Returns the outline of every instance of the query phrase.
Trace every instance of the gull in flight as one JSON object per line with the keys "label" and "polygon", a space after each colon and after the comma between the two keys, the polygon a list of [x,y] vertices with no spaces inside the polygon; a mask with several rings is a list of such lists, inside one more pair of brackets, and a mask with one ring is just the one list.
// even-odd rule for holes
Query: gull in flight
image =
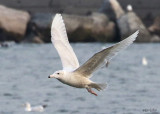
{"label": "gull in flight", "polygon": [[25,105],[25,111],[29,112],[33,111],[34,112],[43,112],[45,110],[43,109],[47,107],[47,105],[40,105],[32,107],[31,108],[31,104],[28,102],[26,102]]}
{"label": "gull in flight", "polygon": [[99,52],[95,53],[91,58],[82,65],[80,66],[77,58],[70,44],[69,43],[65,27],[61,14],[56,14],[53,20],[51,28],[51,40],[59,55],[60,56],[63,68],[63,70],[59,70],[48,76],[48,78],[55,78],[59,80],[61,82],[70,86],[78,88],[86,88],[88,92],[96,96],[98,95],[91,89],[93,88],[98,90],[98,91],[102,90],[106,88],[106,84],[102,83],[97,83],[90,80],[91,77],[93,72],[94,72],[99,68],[103,67],[107,63],[119,52],[127,47],[131,44],[133,43],[133,42],[136,38],[139,32],[140,31],[137,31],[133,34],[127,38],[120,42],[114,45],[104,49]]}

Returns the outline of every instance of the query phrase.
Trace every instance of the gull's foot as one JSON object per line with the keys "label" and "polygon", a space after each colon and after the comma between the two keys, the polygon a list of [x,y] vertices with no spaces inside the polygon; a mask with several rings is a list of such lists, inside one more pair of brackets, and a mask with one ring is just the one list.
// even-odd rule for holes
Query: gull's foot
{"label": "gull's foot", "polygon": [[87,91],[92,94],[96,96],[98,96],[91,88],[87,88]]}

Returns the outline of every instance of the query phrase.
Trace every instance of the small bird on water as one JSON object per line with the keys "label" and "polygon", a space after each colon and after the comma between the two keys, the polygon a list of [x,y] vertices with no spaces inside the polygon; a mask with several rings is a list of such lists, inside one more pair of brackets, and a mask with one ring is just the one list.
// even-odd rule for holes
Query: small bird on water
{"label": "small bird on water", "polygon": [[148,64],[148,62],[146,58],[144,56],[142,59],[142,64],[143,66],[147,66]]}
{"label": "small bird on water", "polygon": [[47,107],[47,105],[40,105],[32,107],[30,103],[28,102],[26,102],[25,105],[25,111],[30,112],[43,112],[45,110],[43,109]]}
{"label": "small bird on water", "polygon": [[51,40],[54,46],[57,50],[62,62],[63,70],[59,70],[48,76],[48,78],[55,78],[59,80],[61,82],[70,86],[78,88],[86,88],[88,92],[96,96],[98,95],[91,89],[93,88],[98,90],[98,91],[102,90],[106,88],[106,84],[104,83],[98,83],[94,82],[91,80],[89,79],[92,77],[92,73],[94,72],[105,65],[106,65],[107,60],[109,63],[111,59],[119,52],[127,47],[131,44],[133,43],[133,42],[136,38],[139,32],[140,31],[137,31],[133,34],[127,38],[120,42],[115,44],[116,45],[111,46],[100,51],[95,54],[87,61],[82,65],[80,66],[77,58],[70,44],[69,43],[65,27],[61,14],[56,14],[53,20],[51,28]]}

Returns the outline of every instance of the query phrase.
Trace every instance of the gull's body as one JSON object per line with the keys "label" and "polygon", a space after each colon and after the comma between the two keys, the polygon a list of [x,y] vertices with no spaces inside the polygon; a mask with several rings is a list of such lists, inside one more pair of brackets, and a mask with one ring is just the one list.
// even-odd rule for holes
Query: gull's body
{"label": "gull's body", "polygon": [[64,75],[58,78],[58,80],[65,84],[69,85],[73,87],[80,88],[86,88],[88,84],[89,85],[92,81],[88,79],[90,78],[83,77],[79,74],[75,72],[59,71],[62,72],[66,75]]}
{"label": "gull's body", "polygon": [[33,112],[31,111],[36,112],[43,112],[45,107],[47,106],[45,105],[40,105],[32,107],[30,103],[28,102],[26,102],[25,105],[25,111],[29,112]]}
{"label": "gull's body", "polygon": [[97,96],[97,95],[93,90],[92,92],[92,88],[94,88],[98,90],[103,90],[106,86],[106,84],[96,83],[90,80],[90,76],[91,77],[93,72],[95,72],[98,68],[102,67],[107,64],[108,66],[109,61],[120,51],[124,49],[134,42],[133,41],[136,39],[138,32],[138,31],[134,33],[134,34],[122,41],[110,47],[106,48],[99,52],[95,54],[87,61],[82,65],[80,66],[77,58],[71,46],[70,46],[66,32],[65,26],[61,15],[60,14],[56,14],[53,20],[51,30],[51,40],[54,46],[57,50],[62,62],[63,68],[63,70],[56,71],[56,72],[49,76],[49,78],[55,78],[62,82],[63,83],[69,85],[73,87],[82,88],[86,88],[88,91],[89,92]]}

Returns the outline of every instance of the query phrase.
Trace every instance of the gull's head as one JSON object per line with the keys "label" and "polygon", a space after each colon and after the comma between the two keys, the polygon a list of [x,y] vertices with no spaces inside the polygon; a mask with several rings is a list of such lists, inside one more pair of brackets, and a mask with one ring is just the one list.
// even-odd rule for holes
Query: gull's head
{"label": "gull's head", "polygon": [[25,107],[25,111],[31,111],[31,104],[29,102],[25,102],[27,103],[23,104]]}
{"label": "gull's head", "polygon": [[57,71],[52,74],[48,76],[48,78],[52,78],[61,79],[64,75],[64,71],[62,70],[58,70],[60,71]]}
{"label": "gull's head", "polygon": [[27,102],[25,103],[26,107],[30,108],[31,106],[29,102]]}

